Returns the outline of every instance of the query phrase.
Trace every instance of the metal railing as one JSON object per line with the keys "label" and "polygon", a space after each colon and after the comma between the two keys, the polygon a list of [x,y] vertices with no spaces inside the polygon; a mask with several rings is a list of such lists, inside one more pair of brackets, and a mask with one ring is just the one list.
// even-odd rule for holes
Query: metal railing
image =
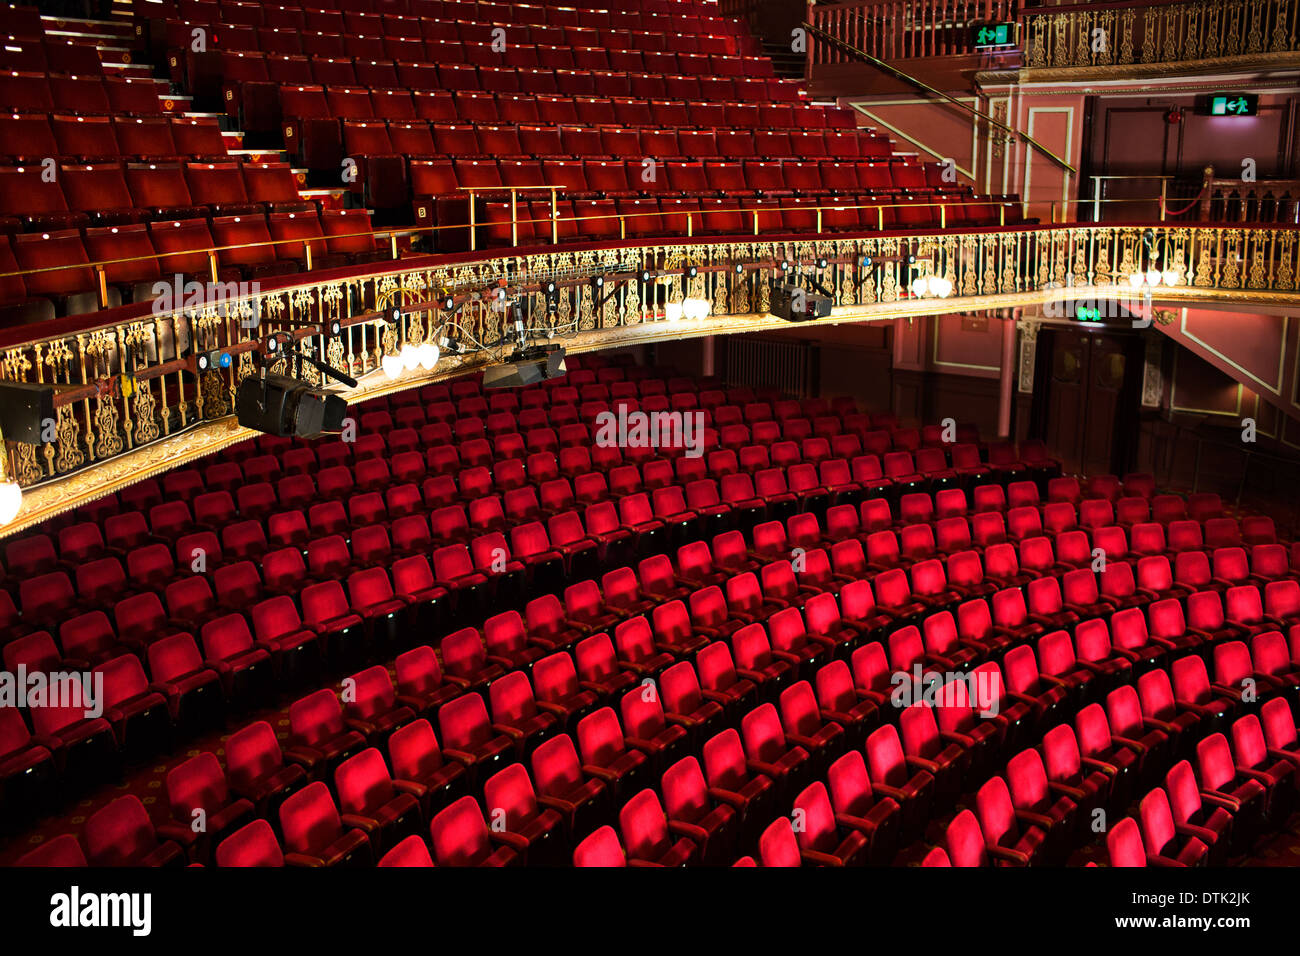
{"label": "metal railing", "polygon": [[1174,3],[1152,3],[1148,0],[1114,3],[1090,3],[1041,7],[1021,11],[1024,64],[1030,68],[1060,68],[1133,64],[1164,64],[1294,51],[1300,49],[1297,34],[1300,0],[1196,0]]}
{"label": "metal railing", "polygon": [[[809,6],[809,23],[880,59],[891,60],[975,53],[976,49],[972,41],[972,26],[1011,21],[1015,15],[1013,0],[855,0],[851,2]],[[818,66],[854,62],[851,56],[829,44],[809,42],[809,70]]]}
{"label": "metal railing", "polygon": [[[200,423],[229,417],[237,384],[253,371],[253,349],[270,332],[288,332],[310,353],[360,379],[382,369],[384,358],[445,335],[464,344],[501,340],[506,314],[493,309],[489,291],[506,282],[537,329],[555,335],[586,332],[627,342],[626,327],[664,318],[668,304],[702,300],[710,317],[764,315],[782,260],[827,260],[819,280],[834,293],[834,305],[859,317],[941,307],[913,292],[915,280],[936,277],[951,285],[942,309],[998,308],[1047,301],[1058,287],[1088,285],[1132,296],[1131,277],[1158,270],[1171,297],[1240,299],[1293,296],[1300,285],[1300,229],[1284,227],[1153,225],[1024,225],[978,231],[919,230],[876,234],[702,239],[528,250],[444,257],[424,256],[321,274],[288,277],[282,286],[226,301],[198,303],[157,315],[148,312],[92,327],[16,340],[11,329],[0,348],[0,379],[57,385],[52,439],[39,445],[7,441],[8,473],[28,488],[104,465]],[[195,352],[230,350],[232,367],[197,371]],[[604,292],[594,293],[590,278],[607,276]],[[462,360],[444,355],[440,370],[456,368]],[[307,380],[326,385],[317,372],[307,370]],[[693,333],[707,335],[707,317]],[[549,303],[545,285],[558,285]],[[339,334],[321,332],[337,321]]]}

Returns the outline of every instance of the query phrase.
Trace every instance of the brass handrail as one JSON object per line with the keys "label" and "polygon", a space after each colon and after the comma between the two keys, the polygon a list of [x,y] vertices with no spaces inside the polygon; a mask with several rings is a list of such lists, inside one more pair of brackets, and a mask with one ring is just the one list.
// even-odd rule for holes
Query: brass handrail
{"label": "brass handrail", "polygon": [[1071,174],[1078,172],[1074,166],[1051,151],[1025,132],[1018,130],[990,115],[980,111],[945,92],[935,88],[908,73],[805,21],[802,25],[813,35],[881,70],[951,104],[1029,144],[1058,166]]}
{"label": "brass handrail", "polygon": [[[1073,199],[1032,202],[994,197],[969,196],[964,199],[947,201],[871,202],[858,203],[825,201],[812,205],[785,205],[693,210],[677,212],[658,210],[635,214],[646,216],[685,216],[689,218],[736,214],[758,216],[781,212],[799,212],[853,209],[881,210],[879,231],[904,232],[912,228],[907,226],[885,231],[883,224],[883,211],[890,209],[940,208],[941,212],[940,228],[947,228],[945,209],[964,206],[1044,206],[1054,211],[1072,206],[1089,206],[1099,201],[1094,199]],[[331,240],[371,237],[405,237],[440,231],[465,230],[475,223],[452,223],[438,226],[407,226],[377,229],[370,232],[325,235],[306,239],[299,238],[198,248],[181,252],[116,258],[6,272],[0,272],[0,279],[87,268],[97,271],[109,266],[159,259],[180,254],[213,254],[225,251],[297,243],[322,243]],[[625,220],[629,213],[615,213],[586,216],[557,216],[553,218],[512,220],[514,225]],[[1110,199],[1100,199],[1100,203],[1130,203],[1148,205],[1158,202],[1159,198],[1121,197]],[[486,192],[505,192],[509,187],[461,187]],[[515,187],[521,192],[537,189],[560,189],[564,187]],[[1062,223],[1068,221],[1052,215],[1051,222]],[[1136,177],[1168,180],[1173,177]],[[477,228],[490,224],[477,222]],[[1092,177],[1097,178],[1127,178],[1123,177]],[[970,226],[976,229],[988,226]]]}

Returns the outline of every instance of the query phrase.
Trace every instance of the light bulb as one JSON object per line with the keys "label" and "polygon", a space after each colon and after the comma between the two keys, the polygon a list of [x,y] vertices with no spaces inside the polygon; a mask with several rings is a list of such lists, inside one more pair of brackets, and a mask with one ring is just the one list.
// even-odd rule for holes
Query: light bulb
{"label": "light bulb", "polygon": [[382,368],[387,377],[391,379],[395,379],[401,376],[404,368],[404,364],[401,358],[397,355],[385,354],[381,362]]}
{"label": "light bulb", "polygon": [[416,348],[410,344],[406,344],[401,347],[399,355],[404,368],[409,371],[415,369],[419,363],[419,354]]}
{"label": "light bulb", "polygon": [[11,482],[0,483],[0,526],[10,523],[17,515],[21,507],[22,497],[22,489],[17,483]]}
{"label": "light bulb", "polygon": [[1158,270],[1148,270],[1145,275],[1146,283],[1153,286],[1160,284],[1162,277],[1162,273]]}
{"label": "light bulb", "polygon": [[927,288],[927,281],[925,277],[917,277],[912,282],[910,286],[912,294],[918,297],[924,296]]}
{"label": "light bulb", "polygon": [[1178,272],[1174,270],[1168,270],[1163,273],[1162,278],[1163,283],[1167,286],[1174,286],[1178,284],[1179,278]]}
{"label": "light bulb", "polygon": [[1132,288],[1140,288],[1143,284],[1145,280],[1145,276],[1141,273],[1134,273],[1129,276],[1130,284]]}
{"label": "light bulb", "polygon": [[950,296],[953,286],[952,282],[944,277],[934,277],[931,286],[931,291],[937,296],[943,298]]}
{"label": "light bulb", "polygon": [[431,370],[437,365],[440,355],[438,347],[431,343],[427,342],[418,347],[419,364],[426,370]]}
{"label": "light bulb", "polygon": [[682,304],[683,315],[688,319],[699,320],[707,317],[710,310],[710,303],[706,300],[691,297],[693,298],[686,298]]}
{"label": "light bulb", "polygon": [[669,301],[665,306],[665,317],[668,321],[673,322],[680,321],[683,316],[683,303]]}

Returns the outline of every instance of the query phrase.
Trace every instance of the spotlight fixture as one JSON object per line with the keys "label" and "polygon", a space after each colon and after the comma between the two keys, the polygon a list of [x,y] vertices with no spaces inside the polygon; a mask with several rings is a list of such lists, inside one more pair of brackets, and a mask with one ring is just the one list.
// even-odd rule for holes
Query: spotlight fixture
{"label": "spotlight fixture", "polygon": [[236,412],[239,425],[271,435],[283,437],[313,438],[341,432],[348,403],[340,396],[285,376],[268,374],[263,377],[250,376],[241,383],[236,394]]}
{"label": "spotlight fixture", "polygon": [[743,275],[745,272],[745,267],[743,263],[735,263],[734,268],[735,272],[739,275]]}
{"label": "spotlight fixture", "polygon": [[873,263],[872,257],[868,255],[860,256],[859,265],[860,267],[865,269],[871,267]]}
{"label": "spotlight fixture", "polygon": [[824,270],[828,267],[829,263],[828,259],[825,257],[820,257],[817,261],[817,268],[820,270]]}
{"label": "spotlight fixture", "polygon": [[455,307],[455,298],[451,295],[447,295],[443,301],[443,307],[445,311],[453,311]]}
{"label": "spotlight fixture", "polygon": [[503,364],[489,367],[483,372],[483,388],[519,387],[564,376],[567,371],[565,363],[565,349],[558,347],[536,347],[517,350],[511,360]]}
{"label": "spotlight fixture", "polygon": [[686,276],[689,278],[695,278],[698,274],[698,266],[692,264],[687,267],[686,272]]}
{"label": "spotlight fixture", "polygon": [[[42,444],[42,423],[56,418],[53,401],[56,389],[53,385],[45,384],[0,381],[0,434],[12,441],[36,445]],[[4,444],[0,440],[0,468],[3,467]]]}
{"label": "spotlight fixture", "polygon": [[605,280],[603,276],[595,276],[590,281],[593,290],[598,296],[602,291],[605,284]]}

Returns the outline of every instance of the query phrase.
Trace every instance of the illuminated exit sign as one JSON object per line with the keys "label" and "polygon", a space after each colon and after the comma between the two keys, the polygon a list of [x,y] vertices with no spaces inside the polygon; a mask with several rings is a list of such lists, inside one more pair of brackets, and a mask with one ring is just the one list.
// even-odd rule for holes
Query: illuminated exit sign
{"label": "illuminated exit sign", "polygon": [[1015,41],[1015,23],[1008,23],[984,24],[972,27],[972,43],[977,48],[987,48],[1014,45]]}
{"label": "illuminated exit sign", "polygon": [[1253,94],[1217,94],[1209,96],[1208,109],[1209,115],[1218,116],[1255,116],[1257,111],[1258,97]]}

